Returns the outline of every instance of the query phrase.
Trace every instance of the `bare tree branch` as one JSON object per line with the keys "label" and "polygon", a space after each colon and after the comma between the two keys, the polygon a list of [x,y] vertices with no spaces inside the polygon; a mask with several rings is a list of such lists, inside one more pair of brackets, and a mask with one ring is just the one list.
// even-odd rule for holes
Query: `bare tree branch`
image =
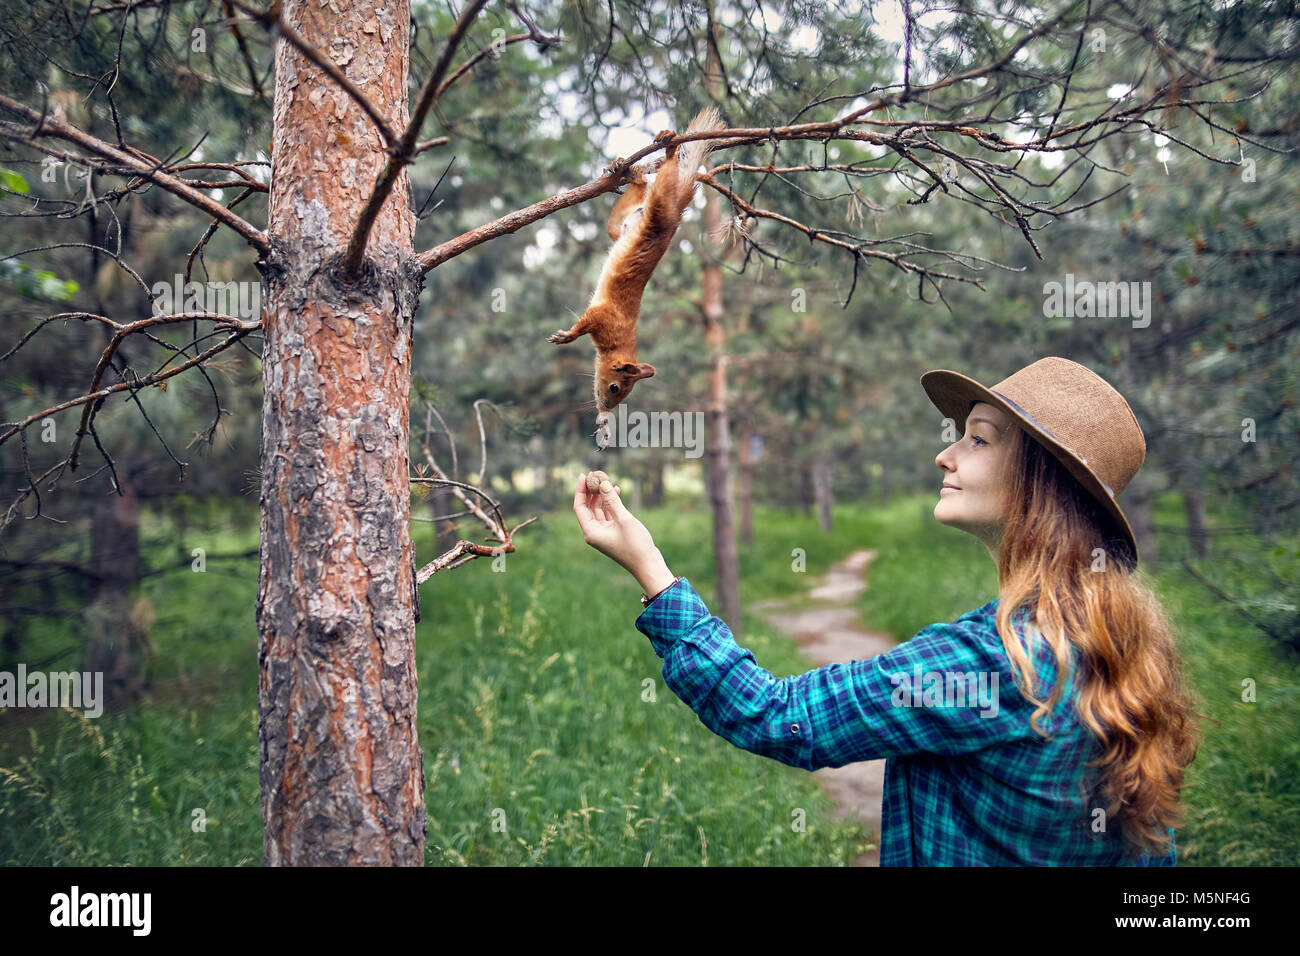
{"label": "bare tree branch", "polygon": [[[209,214],[236,231],[262,254],[270,252],[270,244],[265,234],[219,203],[159,168],[57,119],[38,112],[0,93],[0,107],[37,124],[27,137],[33,144],[39,136],[52,136],[72,143],[94,154],[110,160],[155,183]],[[8,131],[0,127],[0,134],[7,135]]]}
{"label": "bare tree branch", "polygon": [[[455,443],[441,416],[431,404],[427,404],[425,431],[421,447],[429,470],[421,468],[418,475],[410,478],[412,484],[449,487],[454,495],[464,503],[468,512],[478,518],[488,529],[490,539],[499,543],[492,545],[481,545],[461,538],[453,547],[417,572],[416,584],[422,583],[438,571],[455,568],[478,556],[494,556],[515,551],[513,536],[519,529],[536,520],[536,515],[508,530],[498,502],[480,488],[486,472],[486,442],[480,407],[487,400],[479,399],[474,406],[479,429],[481,456],[481,466],[476,486],[449,478],[438,464],[432,453],[430,442],[432,434],[431,419],[435,414],[443,425],[455,460]],[[486,500],[494,514],[490,515],[466,492],[470,492]],[[425,477],[430,471],[434,477]]]}
{"label": "bare tree branch", "polygon": [[391,149],[367,203],[359,217],[348,246],[341,269],[344,276],[355,276],[359,272],[368,237],[375,220],[392,190],[400,173],[415,157],[418,138],[427,114],[437,99],[443,79],[457,50],[470,26],[488,0],[470,0],[455,24],[432,71],[425,81],[414,112],[401,139]]}

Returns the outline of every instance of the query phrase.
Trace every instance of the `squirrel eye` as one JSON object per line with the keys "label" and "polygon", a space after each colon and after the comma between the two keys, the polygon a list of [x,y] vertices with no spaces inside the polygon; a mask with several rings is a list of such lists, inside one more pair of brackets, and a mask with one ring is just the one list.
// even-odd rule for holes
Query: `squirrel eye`
{"label": "squirrel eye", "polygon": [[620,390],[620,386],[616,383],[611,383],[609,387],[611,393],[617,394]]}

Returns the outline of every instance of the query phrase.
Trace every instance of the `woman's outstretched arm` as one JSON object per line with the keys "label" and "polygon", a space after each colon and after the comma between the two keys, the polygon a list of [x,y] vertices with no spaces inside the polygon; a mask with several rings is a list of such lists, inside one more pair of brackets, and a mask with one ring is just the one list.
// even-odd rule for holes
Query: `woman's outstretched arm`
{"label": "woman's outstretched arm", "polygon": [[781,679],[758,666],[751,652],[738,646],[725,622],[711,614],[687,579],[673,579],[647,528],[624,507],[616,487],[604,480],[599,492],[588,491],[584,474],[575,487],[574,511],[587,543],[629,570],[651,596],[665,588],[636,620],[636,627],[651,639],[657,654],[664,660],[663,675],[669,687],[716,733],[741,748],[808,770],[912,753],[961,754],[1031,734],[1028,705],[1016,689],[992,619],[994,601],[950,623],[932,625],[897,648],[869,660],[831,665]]}
{"label": "woman's outstretched arm", "polygon": [[[758,665],[750,651],[737,645],[727,624],[711,614],[687,579],[681,578],[651,603],[635,622],[664,662],[663,676],[669,688],[693,710],[706,727],[738,747],[809,771],[853,762],[926,752],[953,756],[1034,734],[1028,723],[1030,709],[1012,681],[999,645],[993,646],[985,626],[992,615],[992,603],[953,622],[931,625],[902,645],[871,659],[829,665],[780,679]],[[1054,730],[1055,712],[1043,720],[1044,729]]]}

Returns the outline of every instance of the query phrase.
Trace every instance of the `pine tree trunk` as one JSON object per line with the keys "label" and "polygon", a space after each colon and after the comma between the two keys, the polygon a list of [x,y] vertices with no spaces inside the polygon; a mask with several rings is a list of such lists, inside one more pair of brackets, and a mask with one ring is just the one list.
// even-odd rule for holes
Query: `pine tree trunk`
{"label": "pine tree trunk", "polygon": [[814,495],[816,500],[819,525],[822,532],[829,533],[833,530],[831,508],[833,504],[831,482],[831,472],[829,462],[825,452],[818,454],[813,466]]}
{"label": "pine tree trunk", "polygon": [[853,497],[855,501],[865,504],[869,503],[871,494],[870,465],[868,461],[855,458],[850,465],[854,481],[854,488]]}
{"label": "pine tree trunk", "polygon": [[[384,158],[374,126],[352,99],[286,42],[277,44],[269,230],[274,250],[261,265],[264,281],[261,561],[258,596],[260,783],[266,865],[423,865],[425,839],[424,774],[416,727],[414,550],[410,539],[408,428],[412,318],[422,279],[414,255],[408,178],[403,172],[372,228],[362,277],[348,283],[337,267]],[[315,48],[327,52],[399,131],[407,123],[409,4],[314,3],[285,0],[283,15]]]}
{"label": "pine tree trunk", "polygon": [[1124,492],[1123,510],[1128,518],[1136,539],[1141,562],[1149,568],[1156,566],[1158,562],[1153,524],[1152,505],[1152,489],[1146,476],[1140,472]]}
{"label": "pine tree trunk", "polygon": [[[702,300],[706,326],[705,339],[713,365],[708,374],[710,403],[707,414],[705,465],[713,518],[717,615],[726,620],[734,635],[741,635],[742,628],[738,581],[739,565],[731,487],[729,416],[726,393],[726,331],[723,321],[722,284],[721,266],[717,259],[706,256],[702,270]],[[720,200],[712,190],[706,190],[706,199],[703,219],[705,235],[715,235],[721,220]],[[721,65],[717,60],[716,44],[709,44],[709,85],[716,96],[723,97]]]}
{"label": "pine tree trunk", "polygon": [[664,497],[664,467],[661,460],[654,459],[647,462],[648,476],[644,506],[650,508],[660,507],[663,503]]}
{"label": "pine tree trunk", "polygon": [[453,548],[458,538],[453,519],[439,516],[451,515],[457,511],[458,500],[446,485],[436,485],[432,498],[431,517],[435,518],[434,524],[435,538],[435,553],[440,555]]}
{"label": "pine tree trunk", "polygon": [[[1202,467],[1188,443],[1179,434],[1191,428],[1191,416],[1185,410],[1173,419],[1171,451],[1173,483],[1183,498],[1188,538],[1193,554],[1199,559],[1209,555],[1209,543],[1204,496],[1201,483]],[[1165,336],[1163,355],[1167,382],[1181,384],[1182,371],[1170,320],[1166,320],[1162,330]]]}
{"label": "pine tree trunk", "polygon": [[[726,332],[722,321],[721,268],[714,261],[702,268],[702,295],[707,322],[705,338],[714,363],[708,374],[710,400],[707,412],[705,461],[706,481],[713,522],[717,615],[727,621],[734,635],[741,633],[738,581],[738,554],[734,523],[734,509],[731,492],[729,419],[726,394],[725,349]],[[707,198],[704,219],[706,232],[714,228],[718,217],[716,198],[711,195]]]}
{"label": "pine tree trunk", "polygon": [[746,432],[740,436],[738,444],[738,493],[741,518],[741,538],[746,547],[752,547],[754,539],[752,508],[752,478],[753,464],[750,455],[753,432]]}
{"label": "pine tree trunk", "polygon": [[535,493],[541,507],[549,507],[555,500],[555,491],[552,480],[554,449],[553,443],[539,437],[533,445],[537,463],[534,469],[534,479]]}
{"label": "pine tree trunk", "polygon": [[84,611],[87,626],[88,640],[82,669],[103,674],[106,705],[115,709],[134,698],[143,687],[147,660],[147,636],[140,633],[132,621],[130,591],[139,580],[140,538],[140,503],[129,481],[130,467],[128,462],[119,459],[117,472],[122,494],[109,494],[96,498],[91,523],[91,570],[97,575],[94,595]]}
{"label": "pine tree trunk", "polygon": [[814,500],[814,490],[812,476],[812,465],[807,462],[800,462],[798,466],[799,480],[799,494],[798,507],[801,514],[808,515]]}
{"label": "pine tree trunk", "polygon": [[1188,536],[1195,556],[1199,558],[1209,557],[1209,536],[1206,515],[1204,494],[1199,483],[1199,477],[1193,474],[1180,481],[1188,528]]}
{"label": "pine tree trunk", "polygon": [[631,485],[630,494],[632,505],[632,510],[634,514],[640,514],[644,509],[643,481],[638,480],[634,480]]}

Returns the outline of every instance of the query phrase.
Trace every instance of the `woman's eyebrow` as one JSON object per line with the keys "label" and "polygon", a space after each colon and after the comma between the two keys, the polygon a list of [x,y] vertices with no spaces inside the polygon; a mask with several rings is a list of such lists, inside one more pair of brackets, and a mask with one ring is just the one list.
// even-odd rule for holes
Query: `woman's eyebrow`
{"label": "woman's eyebrow", "polygon": [[980,416],[972,416],[967,419],[967,424],[975,422],[980,422],[985,423],[991,426],[999,433],[1003,430],[994,422],[988,418]]}

